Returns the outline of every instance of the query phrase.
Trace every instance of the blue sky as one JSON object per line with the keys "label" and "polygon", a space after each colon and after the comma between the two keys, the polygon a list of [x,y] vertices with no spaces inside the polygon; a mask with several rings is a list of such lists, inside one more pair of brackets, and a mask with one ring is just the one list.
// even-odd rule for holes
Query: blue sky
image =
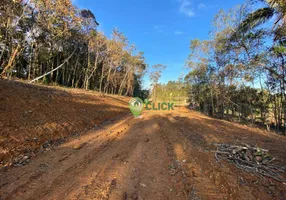
{"label": "blue sky", "polygon": [[[177,80],[180,75],[186,72],[184,65],[189,53],[189,48],[190,40],[195,39],[208,39],[211,26],[211,22],[216,13],[221,9],[228,9],[238,4],[245,3],[245,0],[73,0],[73,3],[80,8],[90,9],[95,15],[100,25],[97,30],[104,32],[107,37],[111,35],[112,30],[116,27],[128,38],[130,42],[136,45],[138,51],[143,51],[147,62],[151,66],[155,64],[164,64],[168,66],[163,73],[160,82],[166,83],[170,80]],[[148,75],[145,75],[143,84],[145,88],[149,88],[149,80]]]}

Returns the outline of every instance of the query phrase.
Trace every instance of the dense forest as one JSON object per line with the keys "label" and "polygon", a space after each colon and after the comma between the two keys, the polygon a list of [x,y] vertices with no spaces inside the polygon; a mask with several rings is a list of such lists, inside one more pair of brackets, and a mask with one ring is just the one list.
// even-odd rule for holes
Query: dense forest
{"label": "dense forest", "polygon": [[[286,47],[286,0],[262,0],[260,1],[253,1],[244,5],[237,6],[228,11],[221,10],[215,17],[213,21],[209,40],[200,41],[196,39],[191,41],[190,48],[191,52],[187,63],[191,70],[189,74],[185,77],[185,81],[189,84],[191,88],[189,92],[191,104],[196,106],[199,110],[209,115],[220,118],[236,120],[241,122],[246,121],[263,125],[269,129],[273,128],[279,132],[286,134],[286,96],[285,92],[286,80],[286,69],[285,65]],[[261,7],[256,10],[252,10],[253,7]]]}
{"label": "dense forest", "polygon": [[81,10],[72,5],[71,0],[62,0],[58,1],[50,0],[1,0],[0,5],[0,73],[2,78],[19,78],[28,80],[31,82],[40,81],[47,84],[54,84],[72,87],[90,89],[102,92],[116,94],[132,96],[134,92],[140,89],[141,78],[146,68],[144,56],[142,52],[137,52],[135,46],[129,43],[128,39],[117,29],[114,30],[110,39],[103,34],[97,31],[98,22],[97,22],[94,14],[89,10]]}

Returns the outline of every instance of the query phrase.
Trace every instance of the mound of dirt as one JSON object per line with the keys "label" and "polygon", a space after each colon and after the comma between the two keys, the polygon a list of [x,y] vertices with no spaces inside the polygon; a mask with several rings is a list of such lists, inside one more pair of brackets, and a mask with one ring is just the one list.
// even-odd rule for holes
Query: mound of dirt
{"label": "mound of dirt", "polygon": [[130,98],[112,95],[103,95],[96,92],[77,89],[67,89],[59,87],[51,87],[39,85],[33,85],[14,81],[0,80],[0,167],[6,166],[15,163],[24,163],[32,156],[53,144],[62,142],[64,138],[75,135],[80,135],[81,132],[91,129],[96,128],[101,124],[128,113],[128,99]]}

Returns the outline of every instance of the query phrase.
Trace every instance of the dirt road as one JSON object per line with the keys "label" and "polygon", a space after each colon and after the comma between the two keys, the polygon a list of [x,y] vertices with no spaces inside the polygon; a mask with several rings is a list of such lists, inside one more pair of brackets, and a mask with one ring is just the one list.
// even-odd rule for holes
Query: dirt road
{"label": "dirt road", "polygon": [[45,152],[25,166],[19,167],[13,167],[8,170],[0,172],[0,199],[135,199],[142,200],[163,199],[248,199],[286,199],[286,185],[270,179],[263,179],[240,170],[228,163],[217,163],[212,152],[214,142],[232,143],[239,142],[244,142],[266,148],[278,159],[280,164],[286,166],[286,151],[285,147],[286,141],[284,137],[224,121],[212,119],[184,108],[177,109],[173,112],[158,113],[154,112],[144,112],[142,119],[136,119],[129,115],[112,123],[91,131],[79,137],[59,146],[53,150]]}

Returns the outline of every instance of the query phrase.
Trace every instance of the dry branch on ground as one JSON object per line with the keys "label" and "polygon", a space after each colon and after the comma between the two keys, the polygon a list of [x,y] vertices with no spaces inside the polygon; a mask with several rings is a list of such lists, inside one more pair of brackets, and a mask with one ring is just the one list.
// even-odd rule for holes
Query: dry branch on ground
{"label": "dry branch on ground", "polygon": [[285,168],[271,163],[276,159],[270,155],[268,150],[246,144],[239,145],[219,144],[214,145],[217,146],[217,150],[215,152],[215,157],[218,162],[222,159],[230,162],[236,165],[240,169],[263,176],[269,177],[274,179],[280,182],[286,182],[286,181],[281,175],[281,173],[285,173]]}

